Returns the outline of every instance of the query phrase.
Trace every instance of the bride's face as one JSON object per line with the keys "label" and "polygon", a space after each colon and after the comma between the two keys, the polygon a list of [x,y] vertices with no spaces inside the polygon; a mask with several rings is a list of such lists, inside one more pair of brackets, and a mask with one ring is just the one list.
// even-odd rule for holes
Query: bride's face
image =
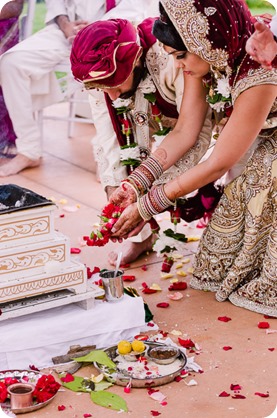
{"label": "bride's face", "polygon": [[165,51],[170,55],[174,56],[175,63],[177,68],[181,68],[185,74],[198,78],[202,78],[208,73],[210,69],[210,65],[205,61],[197,55],[186,51],[178,51],[168,46],[164,46]]}

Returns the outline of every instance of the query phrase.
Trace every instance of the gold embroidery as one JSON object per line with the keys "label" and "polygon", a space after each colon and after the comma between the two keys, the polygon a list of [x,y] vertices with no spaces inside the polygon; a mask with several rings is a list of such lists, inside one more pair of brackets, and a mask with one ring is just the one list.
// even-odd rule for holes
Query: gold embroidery
{"label": "gold embroidery", "polygon": [[224,50],[219,48],[213,49],[210,41],[208,40],[207,36],[210,30],[207,16],[198,11],[194,5],[194,0],[160,0],[170,17],[170,18],[180,35],[189,52],[196,54],[213,66],[219,70],[224,70],[227,74],[231,74],[231,69],[228,64],[228,53]]}

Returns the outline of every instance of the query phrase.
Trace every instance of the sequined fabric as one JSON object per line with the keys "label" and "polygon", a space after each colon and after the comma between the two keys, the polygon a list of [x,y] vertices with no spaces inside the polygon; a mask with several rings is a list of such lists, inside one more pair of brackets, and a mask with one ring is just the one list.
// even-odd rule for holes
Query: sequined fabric
{"label": "sequined fabric", "polygon": [[230,300],[235,305],[268,315],[277,316],[277,165],[277,131],[270,139],[261,139],[259,145],[247,165],[244,172],[226,187],[225,191],[201,240],[195,260],[194,269],[194,276],[191,282],[191,288],[214,291],[218,301]]}

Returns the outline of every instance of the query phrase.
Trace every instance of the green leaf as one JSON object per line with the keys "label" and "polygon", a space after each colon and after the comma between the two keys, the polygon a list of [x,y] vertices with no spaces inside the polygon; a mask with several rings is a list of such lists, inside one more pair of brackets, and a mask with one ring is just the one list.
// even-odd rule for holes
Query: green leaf
{"label": "green leaf", "polygon": [[109,368],[117,370],[116,369],[116,365],[103,350],[94,350],[85,356],[72,359],[78,362],[85,362],[92,363],[96,362],[103,365],[107,366]]}
{"label": "green leaf", "polygon": [[164,234],[168,237],[170,237],[176,239],[178,241],[183,242],[187,242],[187,238],[184,234],[175,232],[173,230],[169,229],[168,229],[164,231]]}
{"label": "green leaf", "polygon": [[114,385],[112,384],[114,383],[111,383],[107,381],[104,380],[98,383],[95,383],[95,388],[94,390],[95,392],[102,391]]}
{"label": "green leaf", "polygon": [[90,397],[91,395],[91,400],[96,404],[107,408],[119,411],[122,410],[126,412],[128,412],[128,408],[126,403],[124,399],[117,395],[113,393],[105,391],[99,391],[97,392],[91,392]]}
{"label": "green leaf", "polygon": [[153,93],[145,93],[144,96],[145,99],[154,104],[156,101],[156,97],[155,93],[151,92]]}
{"label": "green leaf", "polygon": [[[83,377],[75,376],[74,377],[74,381],[68,382],[62,382],[62,385],[72,391],[77,392],[89,392],[89,390],[82,385],[82,383],[84,379]],[[62,374],[61,376],[58,377],[62,377]]]}

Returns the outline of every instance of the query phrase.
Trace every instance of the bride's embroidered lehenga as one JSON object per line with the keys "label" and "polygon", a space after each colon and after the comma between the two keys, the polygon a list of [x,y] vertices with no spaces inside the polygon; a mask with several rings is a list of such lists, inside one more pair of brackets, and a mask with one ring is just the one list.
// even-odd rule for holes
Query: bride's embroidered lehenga
{"label": "bride's embroidered lehenga", "polygon": [[[277,127],[277,104],[276,99],[268,119],[258,138],[257,145],[243,172],[228,185],[200,241],[194,264],[194,273],[190,284],[191,288],[214,291],[218,301],[230,300],[235,305],[268,315],[277,316]],[[190,52],[194,52],[210,63],[214,84],[223,76],[230,79],[232,105],[240,93],[251,87],[266,84],[277,85],[277,59],[273,63],[273,71],[266,71],[245,54],[245,42],[253,30],[250,16],[242,1],[225,0],[198,2],[191,0],[162,0],[162,3]],[[210,86],[214,92],[217,84]]]}

